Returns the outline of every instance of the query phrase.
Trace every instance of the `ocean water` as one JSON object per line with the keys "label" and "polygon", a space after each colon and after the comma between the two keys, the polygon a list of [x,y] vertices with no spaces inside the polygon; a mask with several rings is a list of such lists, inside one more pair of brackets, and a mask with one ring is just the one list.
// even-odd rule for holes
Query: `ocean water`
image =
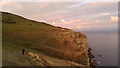
{"label": "ocean water", "polygon": [[[96,61],[98,64],[98,66],[118,66],[118,33],[116,32],[83,32],[86,36],[87,34],[88,39],[88,43],[89,47],[93,50],[91,51],[93,55],[94,55],[96,60],[98,61]],[[101,54],[102,56],[101,57],[97,55]]]}

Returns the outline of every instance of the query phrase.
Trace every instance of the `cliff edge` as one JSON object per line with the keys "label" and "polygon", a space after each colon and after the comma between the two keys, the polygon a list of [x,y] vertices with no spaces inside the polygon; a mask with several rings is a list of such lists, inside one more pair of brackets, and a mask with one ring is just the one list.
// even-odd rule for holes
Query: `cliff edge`
{"label": "cliff edge", "polygon": [[[69,61],[69,63],[74,63],[82,65],[89,66],[89,62],[88,51],[89,47],[88,46],[87,38],[84,34],[80,32],[76,32],[72,30],[64,28],[58,27],[53,26],[45,23],[43,22],[39,22],[27,19],[18,15],[13,14],[5,12],[1,12],[2,14],[2,24],[3,44],[3,66],[8,65],[23,65],[22,62],[26,62],[30,64],[27,65],[36,65],[35,62],[33,64],[32,60],[27,58],[29,56],[27,55],[23,56],[21,53],[21,50],[24,49],[25,49],[28,54],[30,50],[30,52],[33,51],[37,51],[37,53],[40,57],[41,55],[39,54],[43,54],[52,58],[59,59],[63,61]],[[8,57],[12,57],[13,58],[8,58]],[[16,61],[11,61],[14,60]],[[26,65],[28,64],[23,64]],[[33,53],[34,55],[34,52]],[[13,64],[10,64],[11,63]]]}

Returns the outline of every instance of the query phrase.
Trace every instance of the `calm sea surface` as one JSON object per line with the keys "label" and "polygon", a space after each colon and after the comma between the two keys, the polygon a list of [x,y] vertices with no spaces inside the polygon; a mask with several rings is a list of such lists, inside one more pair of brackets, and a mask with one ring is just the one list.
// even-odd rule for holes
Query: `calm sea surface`
{"label": "calm sea surface", "polygon": [[[99,65],[100,66],[117,66],[118,64],[118,33],[116,32],[84,32],[84,35],[85,33],[88,37],[88,44],[91,49],[92,49],[92,53],[95,57],[97,61],[97,62]],[[100,55],[101,53],[102,57],[98,56],[99,53]]]}

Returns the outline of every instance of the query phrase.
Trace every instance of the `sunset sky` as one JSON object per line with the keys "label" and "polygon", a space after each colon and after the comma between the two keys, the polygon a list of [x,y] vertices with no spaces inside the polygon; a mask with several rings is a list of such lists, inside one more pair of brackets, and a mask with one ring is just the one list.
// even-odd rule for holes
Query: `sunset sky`
{"label": "sunset sky", "polygon": [[9,12],[12,13],[23,16],[23,17],[34,20],[39,21],[45,22],[49,24],[51,24],[55,26],[59,26],[71,29],[78,31],[117,31],[118,27],[118,3],[116,2],[1,2],[0,6],[1,5],[2,6],[1,11]]}

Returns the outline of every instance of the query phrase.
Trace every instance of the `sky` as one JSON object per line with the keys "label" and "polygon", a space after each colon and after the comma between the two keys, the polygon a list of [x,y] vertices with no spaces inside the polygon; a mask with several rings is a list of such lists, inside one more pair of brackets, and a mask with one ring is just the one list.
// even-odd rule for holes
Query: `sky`
{"label": "sky", "polygon": [[1,7],[0,11],[8,12],[22,16],[26,18],[31,19],[37,21],[45,22],[49,24],[51,24],[55,26],[58,26],[71,29],[77,31],[117,31],[118,29],[118,3],[116,2],[89,2],[86,1],[82,2],[2,2],[0,3]]}

